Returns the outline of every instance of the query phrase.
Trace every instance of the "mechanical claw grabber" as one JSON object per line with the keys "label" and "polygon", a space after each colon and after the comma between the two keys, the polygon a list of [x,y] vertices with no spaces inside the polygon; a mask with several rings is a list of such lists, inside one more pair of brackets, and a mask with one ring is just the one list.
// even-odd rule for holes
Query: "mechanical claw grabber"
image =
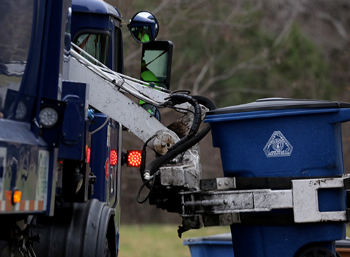
{"label": "mechanical claw grabber", "polygon": [[[350,175],[344,175],[343,177],[321,178],[241,178],[230,177],[201,180],[201,191],[191,192],[179,192],[182,196],[182,217],[192,217],[196,215],[202,215],[204,226],[216,226],[229,225],[238,223],[253,224],[286,225],[294,223],[339,222],[344,222],[349,221],[349,207],[344,209],[346,205],[345,196],[334,200],[343,202],[340,210],[328,211],[321,211],[319,207],[321,204],[319,200],[319,190],[332,189],[346,190],[350,190]],[[273,181],[278,182],[272,188],[266,189],[240,189],[237,186],[237,179],[240,183],[242,188],[246,187],[246,183],[249,181],[255,184],[265,181]],[[291,189],[275,189],[280,187],[289,180],[291,185]],[[292,209],[292,212],[283,213],[277,212],[270,212],[279,209]],[[263,212],[260,217],[257,215],[250,216],[249,214],[254,213],[259,214]]]}
{"label": "mechanical claw grabber", "polygon": [[[275,228],[278,237],[285,238],[285,243],[282,248],[286,247],[292,255],[287,253],[282,256],[293,256],[297,257],[308,256],[339,256],[334,254],[335,250],[331,242],[314,242],[298,248],[303,240],[307,240],[311,233],[327,233],[327,229],[323,229],[319,224],[327,225],[331,230],[328,235],[322,234],[318,236],[326,241],[333,236],[335,231],[340,232],[345,222],[349,222],[350,205],[346,206],[346,200],[345,193],[349,193],[350,187],[350,175],[345,175],[341,177],[313,178],[288,178],[282,177],[256,178],[230,177],[210,179],[204,179],[200,181],[200,191],[192,192],[180,192],[181,198],[183,225],[179,230],[179,234],[189,229],[198,228],[202,226],[222,226],[231,225],[232,231],[238,226],[247,227],[260,234],[267,234],[263,227]],[[281,256],[281,246],[266,245],[268,242],[260,242],[261,249],[256,251],[270,251],[265,256]],[[300,239],[295,240],[295,231],[301,232]],[[329,200],[333,201],[334,205],[329,209]],[[254,186],[260,189],[246,189]],[[242,256],[237,254],[234,247],[235,256]],[[237,240],[241,235],[235,235]],[[234,245],[238,243],[233,241]]]}

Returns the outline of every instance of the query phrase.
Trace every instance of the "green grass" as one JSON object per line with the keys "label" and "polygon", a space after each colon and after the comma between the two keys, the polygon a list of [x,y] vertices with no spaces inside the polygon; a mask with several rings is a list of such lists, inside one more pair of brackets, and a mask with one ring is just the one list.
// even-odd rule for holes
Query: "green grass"
{"label": "green grass", "polygon": [[200,237],[229,232],[229,226],[223,227],[212,227],[202,228],[198,230],[191,230],[183,234],[181,240],[177,235],[177,225],[121,225],[120,230],[120,246],[119,257],[190,257],[191,255],[188,246],[183,246],[183,238]]}
{"label": "green grass", "polygon": [[[191,230],[183,234],[181,240],[177,235],[177,225],[121,225],[120,230],[120,248],[119,257],[190,257],[191,255],[188,246],[183,246],[183,238],[200,237],[229,232],[229,226],[223,227],[212,227],[202,228],[198,230]],[[347,228],[347,236],[350,237],[350,224]]]}

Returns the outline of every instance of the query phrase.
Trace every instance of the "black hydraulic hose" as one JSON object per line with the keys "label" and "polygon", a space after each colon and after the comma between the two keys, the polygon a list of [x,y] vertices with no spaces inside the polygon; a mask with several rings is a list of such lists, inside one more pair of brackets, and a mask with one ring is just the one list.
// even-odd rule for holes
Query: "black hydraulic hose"
{"label": "black hydraulic hose", "polygon": [[[210,130],[211,129],[209,124],[207,124],[205,128],[204,128],[198,133],[187,141],[180,145],[176,148],[171,151],[169,151],[164,155],[156,159],[149,164],[144,171],[143,174],[148,172],[151,175],[156,171],[158,170],[160,166],[168,162],[174,158],[179,154],[185,151],[190,148],[196,144],[208,134]],[[194,96],[192,97],[198,101],[198,102],[202,104],[210,110],[212,110],[216,109],[216,107],[214,103],[210,100],[204,97],[200,96]]]}
{"label": "black hydraulic hose", "polygon": [[212,110],[216,109],[216,105],[209,99],[205,97],[201,96],[191,96],[195,99],[201,104],[206,107],[210,110]]}
{"label": "black hydraulic hose", "polygon": [[[155,176],[158,174],[154,174],[159,168],[162,165],[168,162],[181,153],[192,147],[207,135],[211,129],[209,124],[199,132],[199,133],[188,140],[171,151],[153,161],[145,168],[146,151],[146,147],[149,141],[155,137],[156,135],[150,138],[144,145],[142,152],[142,159],[141,163],[140,172],[143,184],[138,193],[137,200],[139,203],[143,203],[149,198],[150,192],[148,194],[146,198],[142,200],[139,199],[142,189],[146,186],[151,192],[153,188],[155,183]],[[192,98],[209,109],[209,110],[213,110],[217,108],[212,101],[207,98],[200,96],[192,96]],[[149,175],[153,175],[153,178],[149,180],[144,179],[144,174],[148,172]],[[150,184],[151,180],[154,183]]]}
{"label": "black hydraulic hose", "polygon": [[170,148],[169,147],[168,151],[171,151],[175,149],[194,136],[197,132],[200,126],[201,122],[201,108],[198,102],[194,97],[188,95],[176,93],[170,96],[170,100],[165,104],[169,104],[174,105],[181,104],[187,102],[191,104],[194,108],[194,116],[193,123],[187,135],[180,140]]}

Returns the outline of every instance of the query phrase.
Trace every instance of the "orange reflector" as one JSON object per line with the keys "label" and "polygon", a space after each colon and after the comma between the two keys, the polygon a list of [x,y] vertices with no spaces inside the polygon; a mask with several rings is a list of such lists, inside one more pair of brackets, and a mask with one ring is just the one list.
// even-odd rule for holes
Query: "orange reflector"
{"label": "orange reflector", "polygon": [[112,149],[110,153],[110,164],[111,166],[115,166],[116,165],[118,160],[117,155],[117,151]]}
{"label": "orange reflector", "polygon": [[14,193],[13,198],[13,202],[15,203],[19,203],[21,200],[21,193],[22,195],[21,191],[17,191],[17,189]]}
{"label": "orange reflector", "polygon": [[130,167],[140,167],[142,158],[142,151],[140,150],[128,150],[127,153],[127,166]]}
{"label": "orange reflector", "polygon": [[11,197],[12,199],[12,191],[8,190],[6,190],[5,193],[5,197],[7,201],[11,202],[12,201]]}

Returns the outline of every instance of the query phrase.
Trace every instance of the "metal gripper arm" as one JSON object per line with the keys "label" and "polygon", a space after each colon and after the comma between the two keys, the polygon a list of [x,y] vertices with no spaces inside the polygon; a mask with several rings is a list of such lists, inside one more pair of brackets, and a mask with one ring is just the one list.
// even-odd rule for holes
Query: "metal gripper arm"
{"label": "metal gripper arm", "polygon": [[[339,189],[350,190],[350,178],[347,174],[342,177],[306,179],[295,179],[291,180],[292,189],[277,190],[267,189],[251,189],[241,190],[236,188],[236,180],[234,177],[230,178],[220,178],[201,180],[201,190],[196,192],[180,192],[182,208],[180,214],[184,220],[196,221],[196,223],[183,222],[193,227],[184,227],[183,231],[196,227],[201,227],[200,219],[193,218],[201,216],[205,226],[218,226],[229,225],[239,223],[247,224],[251,221],[245,215],[249,213],[267,213],[273,210],[284,209],[292,209],[292,221],[283,220],[284,222],[303,223],[328,222],[344,222],[348,221],[349,209],[334,211],[319,211],[319,205],[318,190],[322,189],[341,188]],[[271,221],[276,222],[276,217],[271,216]],[[252,216],[257,223],[257,216]],[[271,215],[279,215],[272,212]]]}

